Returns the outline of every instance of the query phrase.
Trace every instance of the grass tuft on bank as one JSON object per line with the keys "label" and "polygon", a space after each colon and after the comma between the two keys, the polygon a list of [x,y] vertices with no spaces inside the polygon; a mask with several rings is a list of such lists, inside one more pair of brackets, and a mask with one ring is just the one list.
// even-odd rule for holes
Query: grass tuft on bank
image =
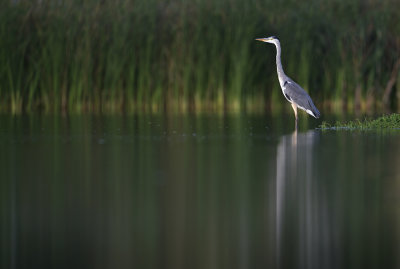
{"label": "grass tuft on bank", "polygon": [[376,119],[367,119],[361,120],[357,119],[353,121],[345,122],[341,122],[337,121],[334,125],[330,124],[324,121],[320,127],[323,130],[338,130],[342,129],[349,130],[373,130],[396,129],[400,129],[400,114],[391,114],[389,115],[385,115],[380,117]]}

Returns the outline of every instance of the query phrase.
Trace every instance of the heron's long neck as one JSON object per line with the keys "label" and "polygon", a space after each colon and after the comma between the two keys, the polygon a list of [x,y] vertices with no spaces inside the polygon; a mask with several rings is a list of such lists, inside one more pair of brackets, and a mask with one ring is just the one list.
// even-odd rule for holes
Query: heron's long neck
{"label": "heron's long neck", "polygon": [[279,43],[275,43],[276,48],[277,52],[276,57],[276,61],[278,77],[281,83],[282,83],[282,81],[286,76],[286,74],[284,73],[281,61],[281,47]]}

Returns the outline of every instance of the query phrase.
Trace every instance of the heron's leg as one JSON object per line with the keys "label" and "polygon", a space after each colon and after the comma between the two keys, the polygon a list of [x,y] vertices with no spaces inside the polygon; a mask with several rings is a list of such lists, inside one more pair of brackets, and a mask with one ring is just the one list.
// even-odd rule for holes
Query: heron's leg
{"label": "heron's leg", "polygon": [[292,107],[294,111],[295,117],[295,127],[297,131],[298,124],[297,126],[298,121],[297,106],[295,103],[291,103]]}

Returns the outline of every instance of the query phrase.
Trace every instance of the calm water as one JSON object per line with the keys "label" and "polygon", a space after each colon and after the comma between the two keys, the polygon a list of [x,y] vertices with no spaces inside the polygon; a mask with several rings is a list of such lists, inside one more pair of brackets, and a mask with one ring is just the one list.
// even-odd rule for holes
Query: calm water
{"label": "calm water", "polygon": [[0,116],[0,268],[260,268],[400,268],[400,131],[384,132],[319,131],[314,129],[320,122],[302,116],[300,129],[296,134],[292,117],[238,114],[234,115],[195,115],[179,116],[157,115],[122,116]]}

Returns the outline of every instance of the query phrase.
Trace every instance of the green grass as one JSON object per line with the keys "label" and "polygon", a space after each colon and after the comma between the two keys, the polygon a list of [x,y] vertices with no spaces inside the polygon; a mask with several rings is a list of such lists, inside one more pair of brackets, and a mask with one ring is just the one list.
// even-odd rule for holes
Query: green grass
{"label": "green grass", "polygon": [[373,130],[396,129],[400,129],[400,114],[392,114],[386,115],[380,117],[376,119],[371,119],[357,120],[346,122],[337,122],[333,125],[328,123],[324,121],[320,127],[323,130],[336,130],[340,129],[357,130]]}
{"label": "green grass", "polygon": [[[337,104],[351,108],[359,104],[363,110],[381,106],[383,93],[399,54],[400,35],[399,4],[395,1],[382,1],[334,0],[329,2],[320,0],[278,2],[271,0],[228,0],[164,1],[160,0],[72,1],[57,1],[53,0],[33,1],[21,0],[14,4],[10,1],[0,3],[0,110],[16,111],[100,111],[165,110],[260,109],[280,107],[285,101],[280,92],[275,70],[275,50],[272,45],[254,41],[256,37],[278,35],[283,47],[282,58],[287,74],[304,86],[320,109]],[[397,81],[390,99],[392,109],[400,104],[400,87]],[[356,99],[356,88],[361,99]]]}

